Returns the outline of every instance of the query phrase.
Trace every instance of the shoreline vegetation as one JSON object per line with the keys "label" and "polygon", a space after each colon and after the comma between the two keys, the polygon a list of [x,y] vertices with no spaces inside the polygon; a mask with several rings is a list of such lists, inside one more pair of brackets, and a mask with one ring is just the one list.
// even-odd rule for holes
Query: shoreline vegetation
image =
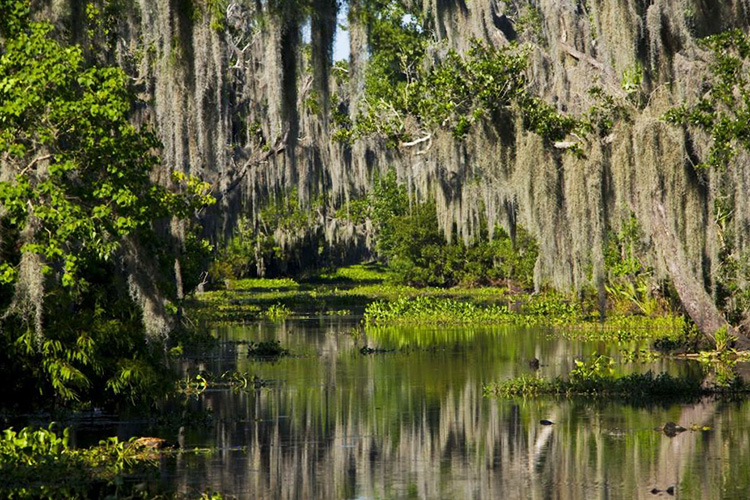
{"label": "shoreline vegetation", "polygon": [[690,330],[690,322],[682,315],[661,310],[648,316],[640,311],[610,311],[603,320],[591,300],[572,299],[555,292],[528,293],[512,286],[454,287],[416,287],[392,283],[387,268],[374,263],[350,266],[297,281],[292,278],[227,280],[222,288],[196,294],[189,300],[186,315],[195,322],[242,323],[265,318],[276,319],[298,316],[323,315],[348,315],[355,311],[361,313],[365,327],[392,326],[477,326],[504,325],[553,327],[567,338],[585,338],[593,340],[600,334],[602,340],[644,340],[667,336],[675,340]]}

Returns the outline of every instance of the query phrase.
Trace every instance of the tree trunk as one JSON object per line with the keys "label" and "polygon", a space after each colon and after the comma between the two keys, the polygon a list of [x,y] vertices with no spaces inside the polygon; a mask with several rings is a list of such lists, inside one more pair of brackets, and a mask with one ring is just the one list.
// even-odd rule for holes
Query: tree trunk
{"label": "tree trunk", "polygon": [[740,349],[750,349],[750,339],[728,324],[699,279],[690,271],[687,257],[681,244],[668,221],[664,207],[661,203],[655,201],[652,208],[651,235],[658,251],[663,259],[669,274],[683,306],[690,317],[702,333],[715,345],[716,343],[715,335],[718,330],[726,326],[729,333],[737,337],[736,347]]}

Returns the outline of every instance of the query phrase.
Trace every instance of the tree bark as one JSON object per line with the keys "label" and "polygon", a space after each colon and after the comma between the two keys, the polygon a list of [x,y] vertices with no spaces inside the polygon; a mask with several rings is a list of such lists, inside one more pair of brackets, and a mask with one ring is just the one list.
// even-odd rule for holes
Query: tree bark
{"label": "tree bark", "polygon": [[652,208],[651,220],[652,232],[651,236],[665,264],[681,302],[687,313],[702,333],[715,345],[716,343],[715,335],[718,330],[726,326],[729,333],[737,337],[736,347],[742,349],[750,349],[750,339],[728,324],[699,279],[690,271],[687,255],[667,218],[663,204],[655,201]]}

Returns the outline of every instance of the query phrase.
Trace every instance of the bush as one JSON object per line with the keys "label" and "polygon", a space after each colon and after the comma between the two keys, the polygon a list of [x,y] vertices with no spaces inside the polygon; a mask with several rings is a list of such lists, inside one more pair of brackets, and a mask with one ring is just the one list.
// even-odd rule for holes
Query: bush
{"label": "bush", "polygon": [[536,241],[522,228],[518,226],[515,241],[500,227],[494,228],[491,242],[487,230],[482,230],[475,240],[467,245],[463,241],[447,242],[439,227],[435,204],[430,201],[421,203],[413,200],[410,204],[405,188],[397,184],[395,174],[392,170],[384,177],[376,181],[371,197],[371,215],[375,232],[376,250],[380,258],[384,259],[392,272],[392,279],[398,283],[422,286],[486,285],[502,281],[514,283],[526,289],[533,287],[533,272],[538,253]]}

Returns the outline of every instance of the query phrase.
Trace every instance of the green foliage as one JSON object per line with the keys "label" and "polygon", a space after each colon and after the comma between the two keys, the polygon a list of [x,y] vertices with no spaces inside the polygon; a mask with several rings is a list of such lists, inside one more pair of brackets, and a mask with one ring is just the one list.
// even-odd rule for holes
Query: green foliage
{"label": "green foliage", "polygon": [[736,335],[731,334],[729,330],[727,324],[718,330],[714,333],[714,337],[716,345],[716,352],[721,353],[729,352],[733,344],[737,339]]}
{"label": "green foliage", "polygon": [[52,323],[44,338],[40,342],[32,332],[10,324],[0,332],[0,345],[4,346],[0,356],[0,375],[13,382],[0,387],[0,402],[27,408],[41,402],[48,408],[60,403],[68,406],[85,407],[93,404],[111,407],[141,406],[150,407],[156,399],[169,391],[173,375],[165,363],[163,346],[158,343],[146,341],[138,312],[133,306],[122,301],[107,304],[118,316],[99,308],[93,311],[82,310],[77,313],[74,321],[62,318]]}
{"label": "green foliage", "polygon": [[387,281],[390,277],[388,270],[383,266],[377,263],[369,263],[367,264],[360,264],[339,268],[332,272],[324,272],[312,279],[316,282],[320,281],[344,283],[381,283]]}
{"label": "green foliage", "polygon": [[[132,242],[158,261],[166,261],[164,275],[171,275],[175,259],[171,243],[158,236],[157,229],[171,219],[192,217],[196,209],[213,202],[205,182],[174,172],[167,187],[155,183],[150,179],[159,160],[153,152],[160,146],[153,131],[133,126],[129,120],[135,100],[127,75],[120,69],[87,64],[80,46],[67,46],[51,36],[52,25],[30,22],[21,14],[4,20],[4,37],[0,52],[0,152],[13,177],[0,180],[0,229],[3,233],[3,245],[0,249],[0,374],[15,381],[1,388],[3,404],[28,405],[33,399],[51,406],[60,403],[84,406],[94,403],[110,405],[147,403],[165,391],[170,379],[160,342],[146,342],[140,312],[128,292],[121,261],[123,242]],[[42,333],[22,308],[9,309],[14,284],[35,288],[37,307],[44,307]],[[41,263],[42,273],[21,283],[20,262],[30,254]],[[186,256],[206,251],[206,244],[192,232],[186,243]],[[152,278],[160,292],[169,295],[170,284],[155,274]],[[199,272],[186,262],[186,286]],[[16,1],[12,11],[17,12],[25,3]],[[87,14],[94,19],[100,15],[90,8]]]}
{"label": "green foliage", "polygon": [[584,383],[590,381],[598,381],[612,376],[614,372],[613,368],[614,364],[614,359],[603,355],[598,355],[586,361],[584,360],[575,360],[575,368],[570,371],[570,381]]}
{"label": "green foliage", "polygon": [[101,441],[97,446],[83,449],[72,449],[69,443],[69,429],[65,429],[62,436],[53,431],[54,423],[47,429],[25,428],[17,432],[11,428],[4,430],[0,439],[0,494],[5,498],[30,499],[83,498],[131,498],[136,492],[134,481],[126,482],[125,478],[157,472],[158,464],[154,457],[144,453],[132,442],[120,442],[116,437]]}
{"label": "green foliage", "polygon": [[209,272],[214,280],[224,280],[234,278],[239,278],[251,275],[253,266],[256,265],[256,254],[260,243],[251,224],[247,218],[242,217],[237,223],[234,234],[225,245],[221,249],[219,255],[213,260]]}
{"label": "green foliage", "polygon": [[620,231],[609,235],[605,252],[605,264],[607,271],[607,280],[606,289],[615,306],[616,311],[634,311],[649,316],[656,314],[659,309],[659,302],[654,293],[654,274],[652,269],[645,265],[641,260],[642,256],[647,254],[649,248],[643,243],[644,239],[641,226],[632,213],[630,219],[624,223]]}
{"label": "green foliage", "polygon": [[339,248],[326,243],[323,231],[318,222],[317,214],[324,209],[324,200],[322,196],[312,200],[307,208],[300,203],[296,187],[279,197],[275,197],[260,209],[259,221],[253,222],[243,217],[238,221],[233,235],[224,243],[219,245],[219,252],[211,266],[210,274],[214,281],[262,276],[295,275],[311,269],[319,268],[327,264],[329,259],[333,259]]}
{"label": "green foliage", "polygon": [[[667,400],[689,400],[706,394],[726,392],[721,388],[702,387],[700,381],[675,377],[665,373],[655,375],[650,371],[644,374],[633,374],[621,376],[612,376],[609,358],[600,356],[589,362],[577,362],[577,366],[571,373],[569,379],[522,376],[502,382],[489,384],[483,388],[486,395],[497,396],[506,398],[520,396],[529,397],[546,396],[582,396],[602,398],[614,398],[640,402]],[[747,391],[746,387],[733,387],[732,391]]]}
{"label": "green foliage", "polygon": [[515,242],[500,228],[495,228],[494,238],[489,242],[486,231],[468,245],[461,241],[447,242],[439,227],[434,202],[410,203],[404,187],[398,185],[394,172],[390,172],[376,181],[370,197],[371,217],[375,233],[375,246],[379,256],[387,261],[393,281],[421,286],[431,285],[440,286],[489,284],[504,280],[528,288],[533,287],[533,271],[538,252],[536,242],[522,228],[518,228]]}
{"label": "green foliage", "polygon": [[394,301],[376,301],[371,303],[366,307],[364,317],[365,323],[369,325],[404,323],[413,324],[495,324],[508,322],[509,312],[507,306],[494,304],[486,306],[481,306],[474,303],[447,298],[419,297],[412,298],[402,297]]}
{"label": "green foliage", "polygon": [[[334,136],[342,142],[350,142],[361,136],[377,135],[385,138],[391,148],[411,139],[418,133],[423,136],[442,128],[450,131],[457,140],[462,140],[476,122],[485,117],[492,121],[502,113],[509,114],[514,109],[523,116],[525,126],[541,135],[548,141],[560,141],[578,125],[578,120],[559,113],[555,108],[529,92],[525,72],[527,65],[527,49],[512,43],[496,49],[476,40],[464,55],[451,50],[434,61],[435,54],[427,49],[434,43],[434,37],[422,20],[422,13],[397,0],[368,1],[354,12],[368,23],[371,55],[367,68],[364,102],[353,125],[347,117],[333,118],[339,127]],[[530,7],[528,19],[531,24],[542,25],[537,10]],[[415,121],[417,126],[406,124]]]}
{"label": "green foliage", "polygon": [[[721,173],[727,169],[739,151],[750,151],[750,53],[750,35],[738,30],[732,30],[702,39],[700,44],[711,53],[705,85],[708,89],[696,103],[686,103],[669,111],[664,118],[670,123],[697,128],[707,132],[711,138],[711,145],[707,157],[695,167],[699,173],[711,169]],[[731,322],[742,321],[750,308],[750,291],[747,286],[750,276],[747,255],[741,255],[734,246],[735,237],[733,233],[734,189],[729,176],[717,176],[716,181],[716,192],[713,210],[714,221],[719,231],[720,259],[716,277],[717,301]]]}
{"label": "green foliage", "polygon": [[369,0],[351,9],[351,14],[369,26],[369,41],[371,49],[371,55],[368,65],[365,83],[366,93],[371,99],[370,105],[379,100],[388,101],[394,100],[401,101],[396,107],[402,107],[409,83],[417,77],[428,38],[419,20],[419,13],[408,8],[405,3],[398,0]]}
{"label": "green foliage", "polygon": [[[477,301],[461,300],[448,297],[416,296],[403,295],[387,300],[377,300],[367,305],[364,315],[365,323],[369,325],[402,324],[464,324],[468,325],[491,324],[508,324],[527,325],[548,324],[578,326],[585,324],[586,319],[582,313],[579,305],[569,302],[554,294],[542,294],[529,297],[509,297],[509,301],[498,301],[484,304]],[[513,305],[513,311],[509,308],[508,302]]]}
{"label": "green foliage", "polygon": [[631,100],[638,101],[643,81],[643,67],[638,61],[631,67],[627,68],[622,72],[621,83],[621,87]]}
{"label": "green foliage", "polygon": [[265,312],[265,316],[270,320],[274,322],[278,322],[283,321],[293,313],[286,305],[278,303],[270,306]]}
{"label": "green foliage", "polygon": [[595,86],[589,89],[588,94],[595,100],[595,104],[588,110],[578,123],[577,128],[581,135],[594,134],[601,138],[608,136],[611,132],[617,120],[625,119],[628,116],[624,106],[620,103],[612,96],[608,94],[599,86]]}
{"label": "green foliage", "polygon": [[[174,182],[185,182],[185,196],[153,183],[149,175],[159,160],[151,153],[159,144],[151,131],[135,129],[127,120],[134,98],[128,88],[128,78],[121,70],[113,68],[86,67],[79,47],[64,47],[48,36],[52,26],[32,23],[28,28],[6,42],[4,54],[0,58],[0,151],[8,155],[16,174],[14,180],[0,182],[0,201],[5,208],[4,222],[14,234],[31,228],[34,235],[19,242],[20,253],[32,252],[43,258],[48,270],[57,272],[63,287],[74,289],[85,287],[88,283],[80,271],[91,262],[110,261],[119,248],[122,240],[137,231],[149,229],[154,220],[170,216],[187,217],[198,207],[211,201],[204,183],[175,174]],[[15,276],[6,265],[3,273],[4,281],[12,281]]]}
{"label": "green foliage", "polygon": [[228,0],[207,0],[206,5],[207,11],[211,18],[211,27],[214,31],[221,32],[226,31],[226,13],[229,2]]}
{"label": "green foliage", "polygon": [[0,18],[0,41],[4,38],[9,39],[15,38],[26,26],[31,13],[29,0],[0,0],[0,10],[3,14]]}
{"label": "green foliage", "polygon": [[708,157],[705,162],[695,165],[697,169],[713,168],[723,170],[735,155],[738,146],[750,151],[750,79],[748,75],[748,64],[750,64],[750,36],[739,30],[733,30],[704,38],[700,44],[712,53],[713,58],[709,66],[708,92],[696,104],[685,104],[671,110],[664,116],[669,123],[696,126],[710,133],[712,142]]}

